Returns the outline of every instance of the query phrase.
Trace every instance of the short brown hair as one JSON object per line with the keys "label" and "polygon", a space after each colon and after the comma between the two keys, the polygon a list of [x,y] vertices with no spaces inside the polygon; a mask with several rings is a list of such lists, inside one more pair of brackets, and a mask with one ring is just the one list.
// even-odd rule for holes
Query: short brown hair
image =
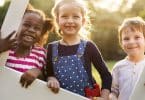
{"label": "short brown hair", "polygon": [[118,35],[120,45],[121,43],[122,39],[121,41],[122,33],[123,31],[127,29],[125,28],[129,28],[133,31],[139,31],[143,33],[143,34],[145,38],[145,21],[140,17],[132,17],[130,18],[126,18],[123,22],[119,27],[118,30]]}

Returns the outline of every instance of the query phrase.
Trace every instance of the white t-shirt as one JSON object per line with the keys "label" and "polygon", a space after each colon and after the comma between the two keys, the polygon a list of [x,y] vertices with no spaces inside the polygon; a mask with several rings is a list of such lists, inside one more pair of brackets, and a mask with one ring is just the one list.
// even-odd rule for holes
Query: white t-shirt
{"label": "white t-shirt", "polygon": [[112,88],[111,88],[113,93],[114,93],[118,96],[118,100],[129,100],[129,96],[130,96],[133,89],[137,81],[140,76],[141,72],[142,74],[143,69],[145,66],[145,59],[142,60],[136,63],[134,63],[130,61],[125,58],[125,59],[122,60],[116,63],[113,69],[112,74],[113,79],[112,84]]}

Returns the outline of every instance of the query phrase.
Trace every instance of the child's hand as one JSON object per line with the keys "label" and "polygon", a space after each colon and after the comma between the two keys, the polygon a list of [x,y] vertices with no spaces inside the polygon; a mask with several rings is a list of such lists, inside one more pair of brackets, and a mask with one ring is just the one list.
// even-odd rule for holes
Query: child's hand
{"label": "child's hand", "polygon": [[15,31],[14,31],[4,39],[1,38],[1,31],[0,34],[0,53],[8,50],[15,47],[17,44],[16,39],[11,39],[12,37],[15,33]]}
{"label": "child's hand", "polygon": [[106,100],[106,99],[99,97],[93,97],[89,99],[93,100]]}
{"label": "child's hand", "polygon": [[109,100],[118,100],[116,94],[112,93],[109,95]]}
{"label": "child's hand", "polygon": [[60,85],[58,81],[55,77],[49,77],[48,80],[47,84],[48,88],[51,88],[52,92],[57,93],[59,92]]}
{"label": "child's hand", "polygon": [[31,69],[25,72],[21,77],[20,82],[22,86],[23,87],[27,88],[30,84],[31,85],[34,80],[40,75],[41,71],[38,69],[35,68]]}
{"label": "child's hand", "polygon": [[100,99],[105,100],[109,100],[109,96],[110,92],[108,89],[103,89],[102,88],[101,93]]}

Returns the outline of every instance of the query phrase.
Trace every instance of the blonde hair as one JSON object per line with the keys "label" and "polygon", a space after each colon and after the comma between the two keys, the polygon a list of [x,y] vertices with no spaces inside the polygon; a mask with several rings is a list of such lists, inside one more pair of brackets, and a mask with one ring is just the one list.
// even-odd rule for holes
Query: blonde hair
{"label": "blonde hair", "polygon": [[58,11],[61,6],[68,3],[73,3],[77,5],[79,7],[80,7],[82,14],[83,15],[85,16],[86,12],[86,8],[84,2],[83,2],[80,0],[61,0],[57,1],[52,9],[52,14],[54,18],[55,16],[55,19],[58,15],[59,14]]}
{"label": "blonde hair", "polygon": [[121,25],[120,27],[119,25],[118,32],[119,42],[121,45],[122,39],[121,40],[122,35],[122,32],[126,30],[128,28],[129,28],[133,31],[138,31],[143,33],[143,34],[145,38],[145,21],[140,17],[132,17],[130,18],[126,18]]}
{"label": "blonde hair", "polygon": [[[85,18],[86,21],[89,22],[86,17],[87,17],[87,11],[85,3],[81,0],[60,0],[58,1],[57,1],[52,9],[52,13],[51,11],[53,18],[54,16],[54,21],[56,29],[56,31],[58,34],[58,35],[62,36],[61,31],[58,26],[56,22],[56,20],[59,14],[59,9],[62,5],[67,4],[73,3],[81,9],[81,11],[83,18]],[[86,34],[87,32],[88,31],[84,29],[80,29],[84,31],[81,32],[85,31]],[[84,35],[82,36],[82,33],[80,34],[82,37],[84,37]]]}

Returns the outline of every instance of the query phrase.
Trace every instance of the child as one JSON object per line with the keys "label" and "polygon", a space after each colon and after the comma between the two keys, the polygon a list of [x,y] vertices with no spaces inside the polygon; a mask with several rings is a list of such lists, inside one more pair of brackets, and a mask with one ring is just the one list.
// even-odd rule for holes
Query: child
{"label": "child", "polygon": [[14,35],[15,31],[13,32],[5,38],[3,40],[1,37],[1,32],[0,35],[0,53],[1,53],[15,47],[16,45],[16,39],[12,39],[10,38]]}
{"label": "child", "polygon": [[[57,25],[60,29],[59,31],[62,38],[61,40],[48,44],[48,49],[46,50],[50,52],[47,53],[47,65],[46,70],[48,78],[48,87],[55,89],[59,87],[59,85],[63,88],[73,92],[81,95],[84,96],[86,95],[84,91],[85,87],[92,88],[93,88],[94,81],[91,72],[91,63],[93,63],[96,69],[99,71],[102,81],[101,97],[107,100],[110,92],[111,86],[111,82],[112,80],[111,75],[108,70],[104,62],[98,49],[95,45],[95,44],[89,41],[82,40],[79,33],[80,30],[83,26],[85,22],[85,15],[86,13],[83,5],[76,0],[61,0],[60,2],[56,3],[55,7],[53,9],[53,14],[55,18]],[[57,80],[59,80],[59,84],[56,80],[51,80],[53,79],[55,75]]]}
{"label": "child", "polygon": [[111,96],[111,100],[129,100],[129,98],[134,87],[137,79],[139,78],[145,65],[145,57],[144,53],[145,49],[145,23],[143,19],[139,17],[134,17],[132,18],[128,18],[124,20],[122,24],[119,28],[119,41],[121,46],[127,55],[127,57],[120,61],[116,63],[114,67],[112,72],[113,78],[112,88],[112,92],[110,96]]}
{"label": "child", "polygon": [[52,25],[53,24],[49,21],[51,20],[46,19],[44,14],[42,11],[35,9],[28,9],[30,10],[26,10],[20,26],[17,33],[17,41],[18,43],[16,48],[11,50],[10,51],[9,56],[6,63],[6,66],[13,69],[21,72],[25,72],[22,76],[20,81],[23,87],[24,86],[26,87],[33,82],[30,82],[35,79],[40,73],[40,69],[45,66],[46,62],[46,50],[43,48],[39,46],[35,46],[36,43],[40,41],[41,37],[45,34],[49,34],[46,32],[51,29]]}

